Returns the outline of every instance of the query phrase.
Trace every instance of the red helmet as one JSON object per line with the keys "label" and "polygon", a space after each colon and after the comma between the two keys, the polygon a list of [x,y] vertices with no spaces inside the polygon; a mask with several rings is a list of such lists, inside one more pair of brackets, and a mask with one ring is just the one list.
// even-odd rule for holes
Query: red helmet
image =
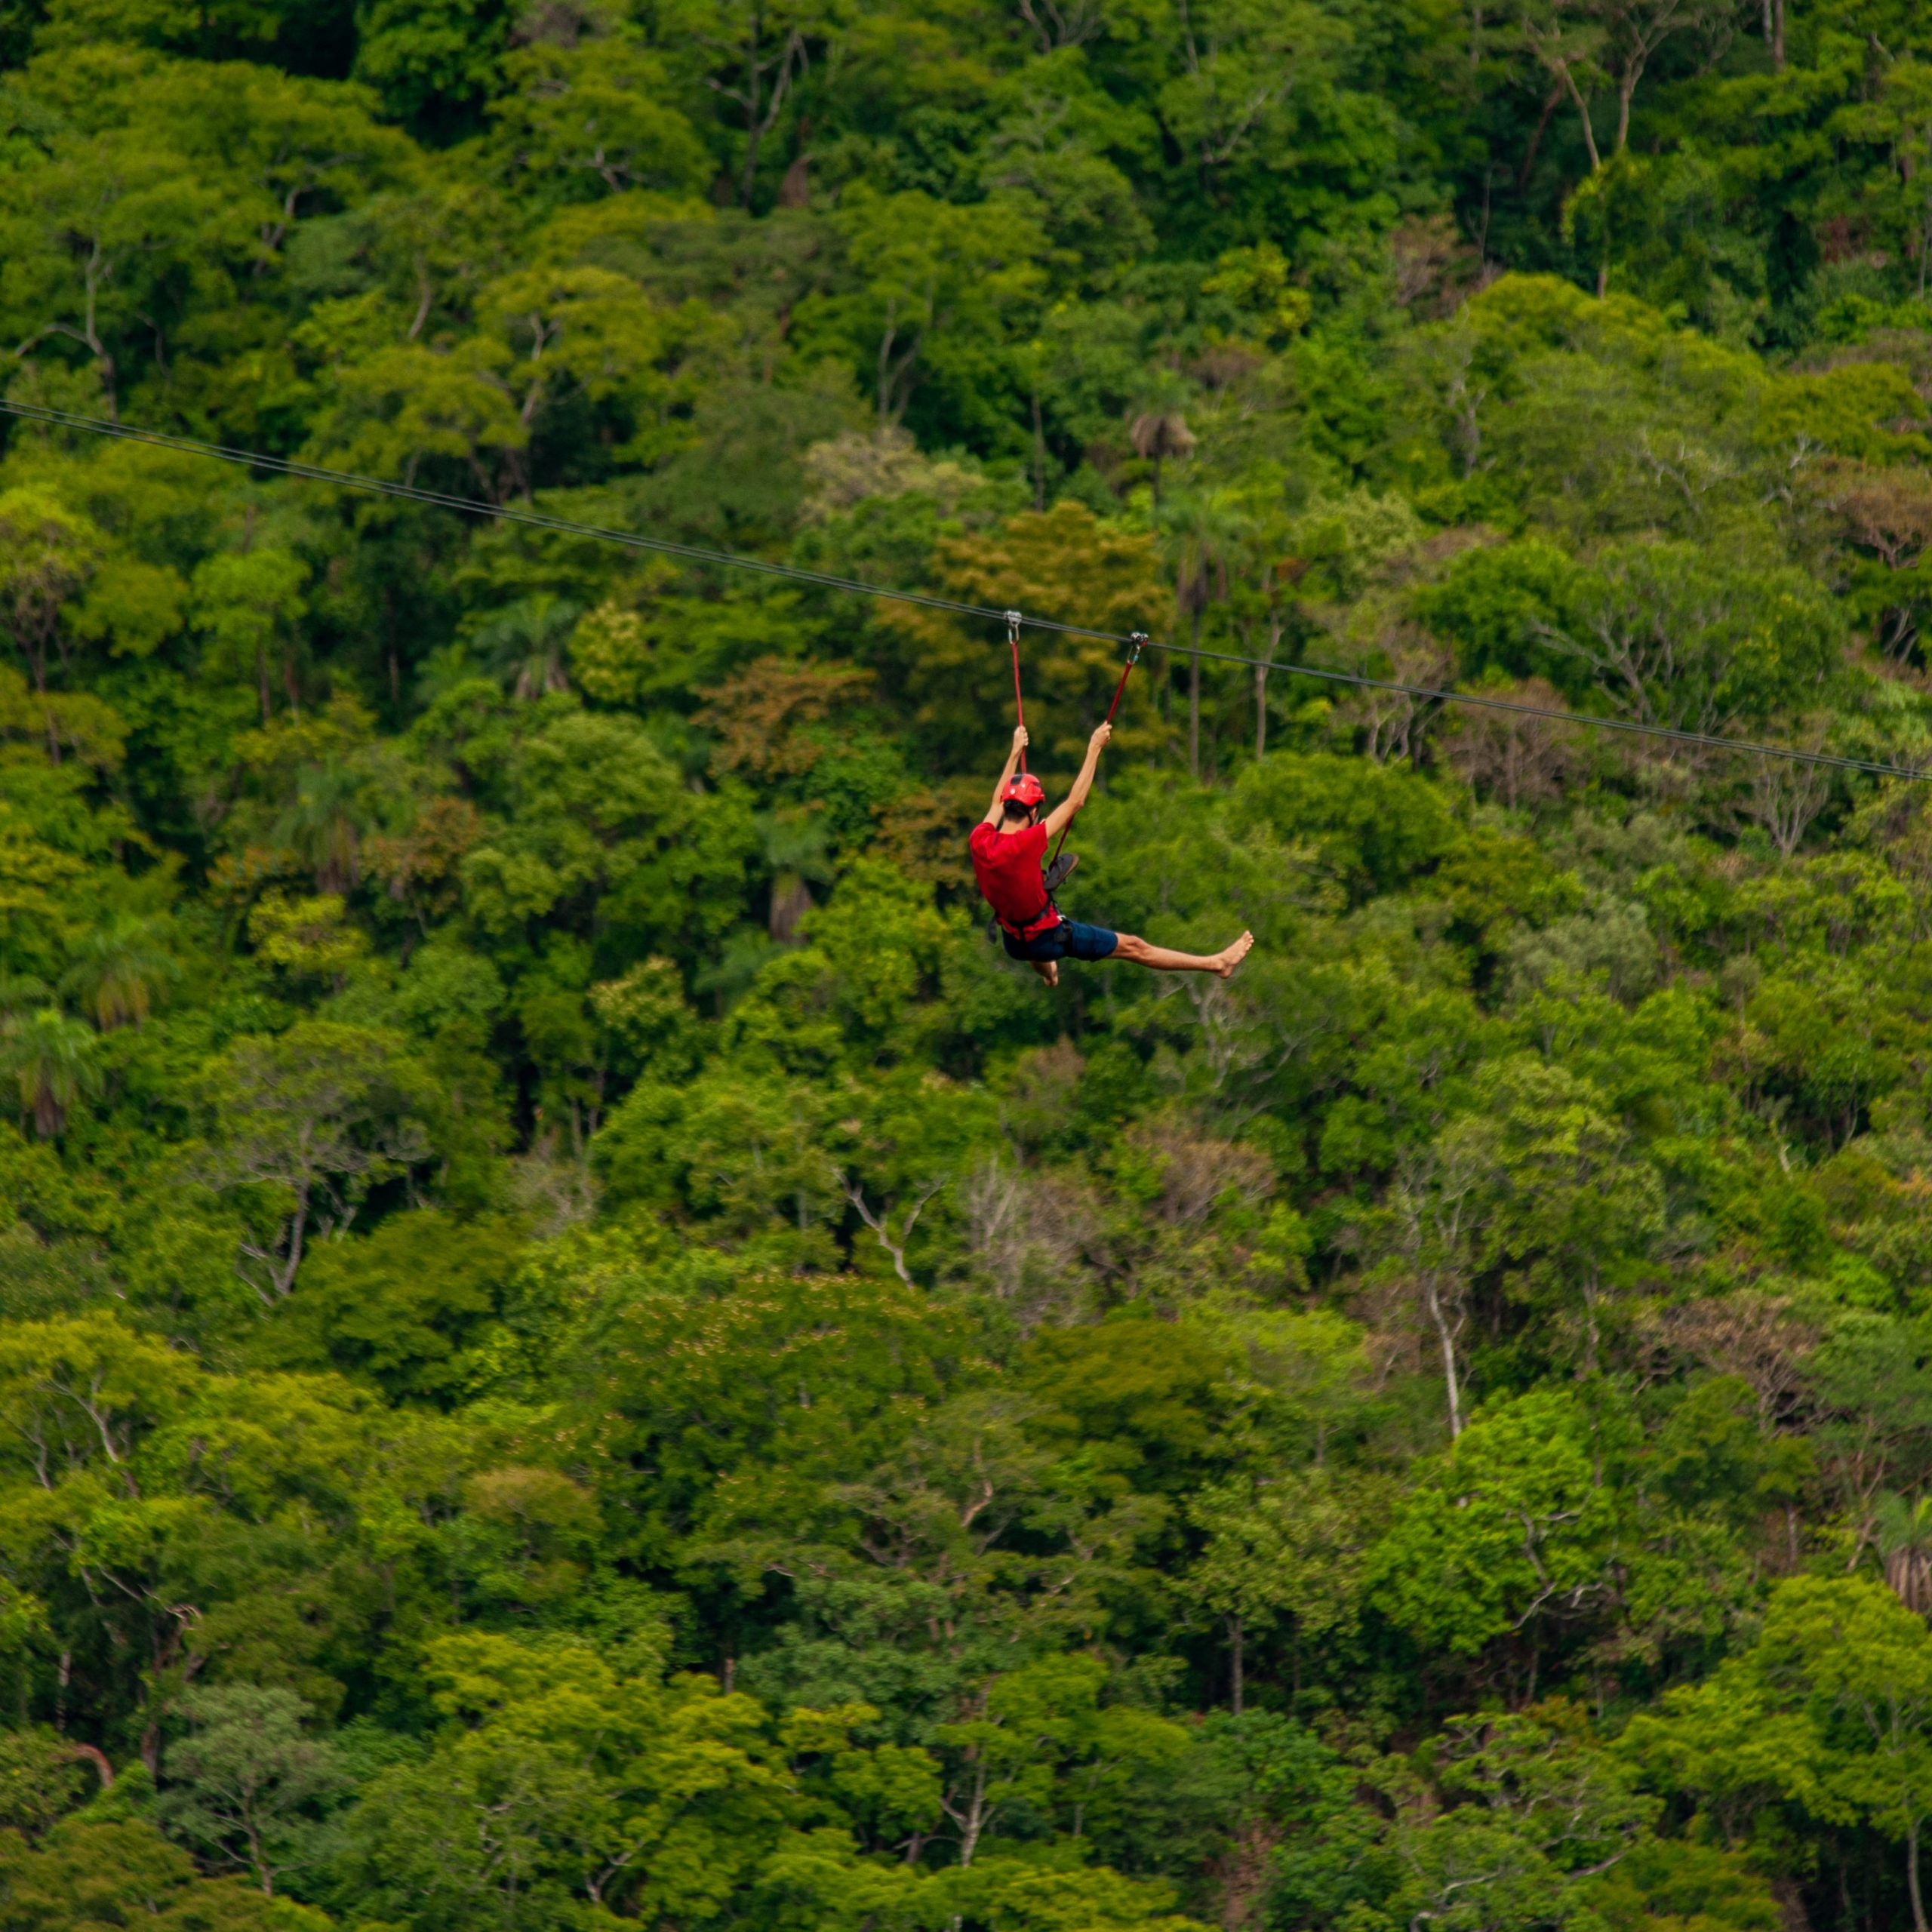
{"label": "red helmet", "polygon": [[1002,789],[1000,796],[1001,804],[1015,804],[1028,809],[1036,808],[1044,801],[1044,788],[1038,777],[1030,773],[1022,772],[1012,777]]}

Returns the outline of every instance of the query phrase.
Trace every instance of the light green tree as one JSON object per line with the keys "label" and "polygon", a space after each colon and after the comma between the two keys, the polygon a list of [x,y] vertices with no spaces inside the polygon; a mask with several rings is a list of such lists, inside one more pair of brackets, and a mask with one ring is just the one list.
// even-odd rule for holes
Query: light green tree
{"label": "light green tree", "polygon": [[72,512],[45,488],[17,488],[0,493],[0,616],[39,694],[46,692],[49,660],[56,648],[65,608],[82,590],[101,559],[102,535],[87,518]]}
{"label": "light green tree", "polygon": [[223,678],[251,679],[257,688],[262,723],[266,726],[272,717],[271,673],[278,669],[291,710],[300,707],[294,654],[296,629],[306,611],[309,567],[287,550],[266,547],[215,554],[196,568],[192,583],[192,608],[195,622],[208,641],[211,669]]}
{"label": "light green tree", "polygon": [[517,48],[503,63],[506,91],[493,103],[491,147],[519,191],[540,197],[578,200],[640,188],[694,192],[705,186],[706,158],[696,133],[670,100],[671,84],[661,60],[625,35],[607,34],[586,38],[572,48],[543,40]]}
{"label": "light green tree", "polygon": [[1861,1579],[1802,1577],[1788,1580],[1774,1595],[1752,1661],[1753,1675],[1779,1702],[1805,1712],[1819,1728],[1826,1749],[1817,1764],[1817,1801],[1823,1811],[1866,1817],[1881,1831],[1904,1842],[1908,1896],[1915,1932],[1925,1932],[1927,1918],[1921,1872],[1921,1844],[1932,1811],[1932,1631],[1885,1589]]}
{"label": "light green tree", "polygon": [[219,1192],[236,1198],[244,1209],[237,1269],[267,1308],[290,1295],[312,1233],[338,1233],[350,1224],[373,1187],[407,1173],[432,1151],[427,1123],[439,1111],[432,1081],[399,1035],[330,1021],[303,1021],[278,1036],[241,1038],[206,1068],[202,1084],[214,1126],[198,1163],[200,1176]]}
{"label": "light green tree", "polygon": [[940,1806],[952,1829],[958,1866],[970,1869],[1008,1814],[1016,1810],[1066,1811],[1077,1838],[1088,1810],[1106,1799],[1110,1784],[1124,1772],[1174,1761],[1186,1753],[1186,1734],[1171,1721],[1131,1706],[1111,1706],[1101,1700],[1107,1668],[1094,1657],[1073,1655],[1049,1658],[993,1678],[980,1688],[967,1715],[937,1728],[935,1736],[946,1771]]}
{"label": "light green tree", "polygon": [[1619,1504],[1591,1455],[1584,1420],[1567,1395],[1546,1389],[1494,1406],[1469,1423],[1432,1480],[1406,1497],[1371,1562],[1371,1597],[1384,1613],[1426,1643],[1470,1657],[1509,1633],[1528,1632],[1533,1642],[1549,1626],[1602,1603],[1611,1589]]}
{"label": "light green tree", "polygon": [[1229,1653],[1229,1707],[1237,1717],[1244,1712],[1247,1647],[1287,1626],[1297,1680],[1306,1647],[1346,1638],[1359,1617],[1369,1569],[1370,1552],[1391,1498],[1382,1481],[1324,1467],[1210,1488],[1189,1499],[1187,1518],[1208,1539],[1200,1557],[1178,1582],[1180,1595],[1222,1623]]}
{"label": "light green tree", "polygon": [[1449,1928],[1451,1932],[1531,1932],[1542,1927],[1592,1924],[1590,1882],[1616,1866],[1638,1841],[1659,1810],[1657,1801],[1638,1791],[1627,1767],[1583,1734],[1576,1713],[1558,1704],[1516,1715],[1453,1720],[1423,1758],[1424,1775],[1393,1763],[1385,1767],[1398,1811],[1391,1841],[1404,1875],[1394,1905],[1398,1922]]}
{"label": "light green tree", "polygon": [[998,201],[962,207],[909,190],[888,195],[857,183],[841,201],[837,219],[854,270],[853,291],[816,299],[800,328],[844,337],[867,378],[880,421],[897,423],[904,414],[915,389],[952,340],[1018,338],[1041,291],[1044,278],[1035,260],[1041,244],[1037,231],[1020,209]]}
{"label": "light green tree", "polygon": [[117,417],[130,371],[144,347],[143,312],[172,315],[167,285],[177,277],[219,276],[248,250],[253,206],[227,200],[210,171],[180,152],[165,123],[158,121],[62,142],[46,165],[29,172],[0,221],[0,249],[9,266],[0,294],[5,331],[17,355],[51,361],[50,350],[78,358],[91,371],[93,392],[107,414]]}
{"label": "light green tree", "polygon": [[300,1699],[288,1691],[241,1684],[189,1690],[176,1701],[176,1713],[190,1728],[166,1753],[166,1783],[156,1804],[164,1827],[213,1861],[248,1872],[266,1896],[275,1894],[276,1875],[303,1863],[303,1839],[310,1835],[318,1806],[343,1789],[343,1778],[331,1747],[303,1728],[308,1713]]}

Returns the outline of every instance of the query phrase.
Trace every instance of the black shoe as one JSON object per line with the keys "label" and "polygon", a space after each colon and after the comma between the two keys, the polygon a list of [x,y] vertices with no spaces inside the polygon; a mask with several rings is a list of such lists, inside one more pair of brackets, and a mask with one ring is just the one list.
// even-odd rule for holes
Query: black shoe
{"label": "black shoe", "polygon": [[1043,875],[1043,885],[1049,897],[1057,892],[1080,863],[1078,854],[1072,853],[1063,853],[1047,867]]}

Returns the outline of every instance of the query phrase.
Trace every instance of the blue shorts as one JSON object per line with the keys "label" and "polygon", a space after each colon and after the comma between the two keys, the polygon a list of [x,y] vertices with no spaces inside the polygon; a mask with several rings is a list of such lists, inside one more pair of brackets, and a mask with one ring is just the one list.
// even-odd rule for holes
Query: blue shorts
{"label": "blue shorts", "polygon": [[1058,924],[1025,941],[1001,929],[1007,955],[1017,960],[1044,962],[1068,957],[1093,962],[1106,958],[1115,951],[1118,936],[1112,930],[1063,918]]}

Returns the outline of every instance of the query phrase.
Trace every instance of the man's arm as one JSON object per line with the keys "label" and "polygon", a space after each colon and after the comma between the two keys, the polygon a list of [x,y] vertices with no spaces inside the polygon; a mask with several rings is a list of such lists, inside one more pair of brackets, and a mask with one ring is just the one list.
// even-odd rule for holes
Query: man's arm
{"label": "man's arm", "polygon": [[982,822],[997,826],[1001,822],[1004,814],[1000,795],[1011,778],[1029,739],[1024,726],[1015,728],[1010,752],[994,788],[992,801]]}
{"label": "man's arm", "polygon": [[1111,737],[1111,724],[1104,723],[1096,729],[1091,737],[1081,769],[1066,798],[1048,815],[1044,823],[1050,839],[1056,837],[1084,804],[1091,790],[1100,755]]}

